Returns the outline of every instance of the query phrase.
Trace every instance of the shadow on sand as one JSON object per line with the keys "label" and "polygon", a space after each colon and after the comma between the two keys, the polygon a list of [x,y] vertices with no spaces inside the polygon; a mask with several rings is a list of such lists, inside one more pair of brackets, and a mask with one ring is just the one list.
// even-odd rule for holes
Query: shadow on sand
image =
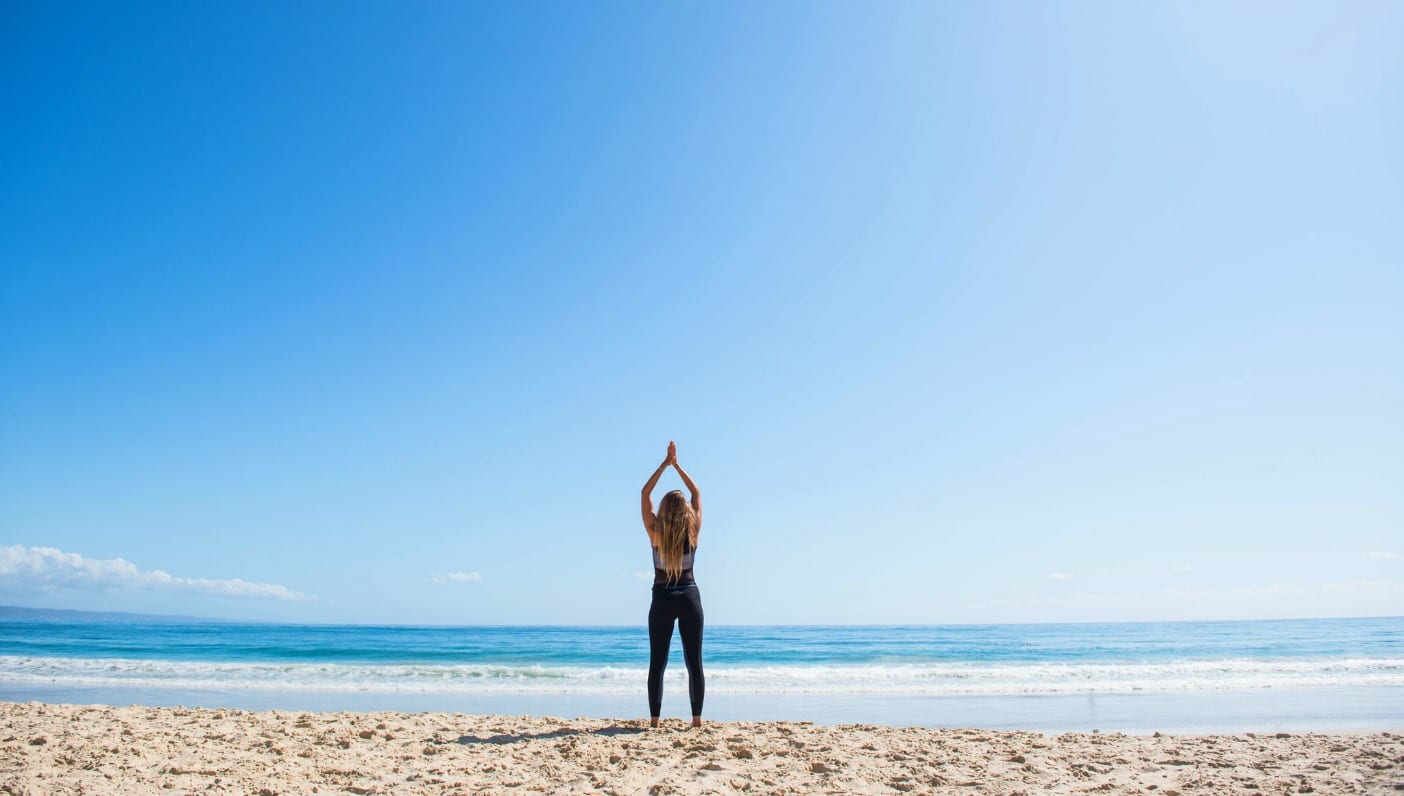
{"label": "shadow on sand", "polygon": [[616,725],[593,730],[563,729],[546,732],[513,734],[501,734],[485,737],[470,735],[462,735],[453,742],[460,744],[509,744],[523,741],[560,738],[575,735],[594,735],[610,737],[621,735],[640,734],[646,732],[646,728],[634,727],[622,727]]}

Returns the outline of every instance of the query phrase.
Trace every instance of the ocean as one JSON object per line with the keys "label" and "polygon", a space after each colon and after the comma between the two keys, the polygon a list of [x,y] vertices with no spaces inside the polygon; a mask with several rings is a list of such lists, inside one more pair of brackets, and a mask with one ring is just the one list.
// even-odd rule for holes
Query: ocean
{"label": "ocean", "polygon": [[[985,727],[1001,729],[1205,732],[1209,731],[1387,729],[1404,728],[1404,618],[1268,621],[928,626],[708,626],[704,643],[709,718],[739,720],[793,720]],[[648,635],[643,627],[452,627],[266,624],[201,621],[83,621],[0,619],[0,700],[330,710],[443,710],[455,712],[624,717],[644,715]],[[665,715],[687,715],[686,678],[676,637],[665,686]]]}

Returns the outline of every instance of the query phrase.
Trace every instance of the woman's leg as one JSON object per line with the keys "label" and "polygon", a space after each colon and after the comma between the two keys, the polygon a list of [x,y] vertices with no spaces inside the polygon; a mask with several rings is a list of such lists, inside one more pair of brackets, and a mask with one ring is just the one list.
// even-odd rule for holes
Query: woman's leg
{"label": "woman's leg", "polygon": [[650,716],[655,722],[660,717],[664,673],[667,664],[676,613],[668,604],[667,598],[655,591],[648,618],[648,625],[650,645],[650,659],[647,685]]}
{"label": "woman's leg", "polygon": [[704,619],[699,590],[695,587],[688,589],[679,607],[678,614],[678,622],[689,682],[689,692],[694,726],[700,726],[700,721],[705,693],[705,681],[702,663],[702,643]]}

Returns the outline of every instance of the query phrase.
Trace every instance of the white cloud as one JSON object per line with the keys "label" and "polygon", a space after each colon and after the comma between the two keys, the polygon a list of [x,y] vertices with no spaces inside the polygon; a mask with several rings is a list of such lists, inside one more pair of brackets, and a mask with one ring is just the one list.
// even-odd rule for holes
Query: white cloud
{"label": "white cloud", "polygon": [[1366,558],[1377,560],[1385,560],[1396,559],[1400,557],[1398,554],[1387,551],[1373,551],[1366,554]]}
{"label": "white cloud", "polygon": [[1047,576],[1049,580],[1059,581],[1066,580],[1073,578],[1074,576],[1068,573],[1054,572]]}
{"label": "white cloud", "polygon": [[448,583],[456,583],[480,581],[481,577],[479,573],[475,571],[458,571],[433,576],[430,580],[431,583],[439,584]]}
{"label": "white cloud", "polygon": [[642,580],[650,580],[654,578],[654,573],[646,571],[634,571],[633,574],[635,578]]}
{"label": "white cloud", "polygon": [[143,571],[124,559],[94,559],[48,547],[27,547],[22,545],[0,546],[0,584],[11,587],[49,590],[53,588],[160,590],[223,596],[269,598],[284,600],[308,600],[316,598],[277,584],[251,582],[240,579],[214,579],[178,577],[160,570]]}

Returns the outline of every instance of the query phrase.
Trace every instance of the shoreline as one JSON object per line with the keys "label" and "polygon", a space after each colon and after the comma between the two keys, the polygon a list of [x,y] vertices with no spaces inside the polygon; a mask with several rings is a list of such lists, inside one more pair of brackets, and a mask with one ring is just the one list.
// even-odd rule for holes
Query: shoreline
{"label": "shoreline", "polygon": [[1404,786],[1404,734],[1393,732],[1256,733],[1197,735],[1007,731],[774,721],[711,722],[693,731],[680,719],[666,719],[660,730],[649,730],[644,719],[591,719],[428,712],[320,712],[0,702],[4,728],[0,741],[0,789],[10,793],[165,792],[416,794],[498,792],[708,793],[712,792],[1009,793],[1211,793],[1240,792],[1391,793]]}
{"label": "shoreline", "polygon": [[[1092,693],[957,696],[820,694],[772,695],[715,693],[709,688],[706,715],[713,720],[742,722],[809,721],[822,725],[861,723],[938,729],[976,726],[1002,731],[1071,732],[1205,734],[1404,731],[1404,688],[1396,686],[1339,686],[1308,689],[1264,689],[1122,694]],[[627,695],[344,691],[318,691],[224,688],[153,688],[0,682],[0,702],[167,707],[197,707],[254,711],[453,713],[480,715],[521,715],[605,718],[643,715],[646,711],[643,684]],[[686,688],[665,688],[664,715],[686,712]]]}

